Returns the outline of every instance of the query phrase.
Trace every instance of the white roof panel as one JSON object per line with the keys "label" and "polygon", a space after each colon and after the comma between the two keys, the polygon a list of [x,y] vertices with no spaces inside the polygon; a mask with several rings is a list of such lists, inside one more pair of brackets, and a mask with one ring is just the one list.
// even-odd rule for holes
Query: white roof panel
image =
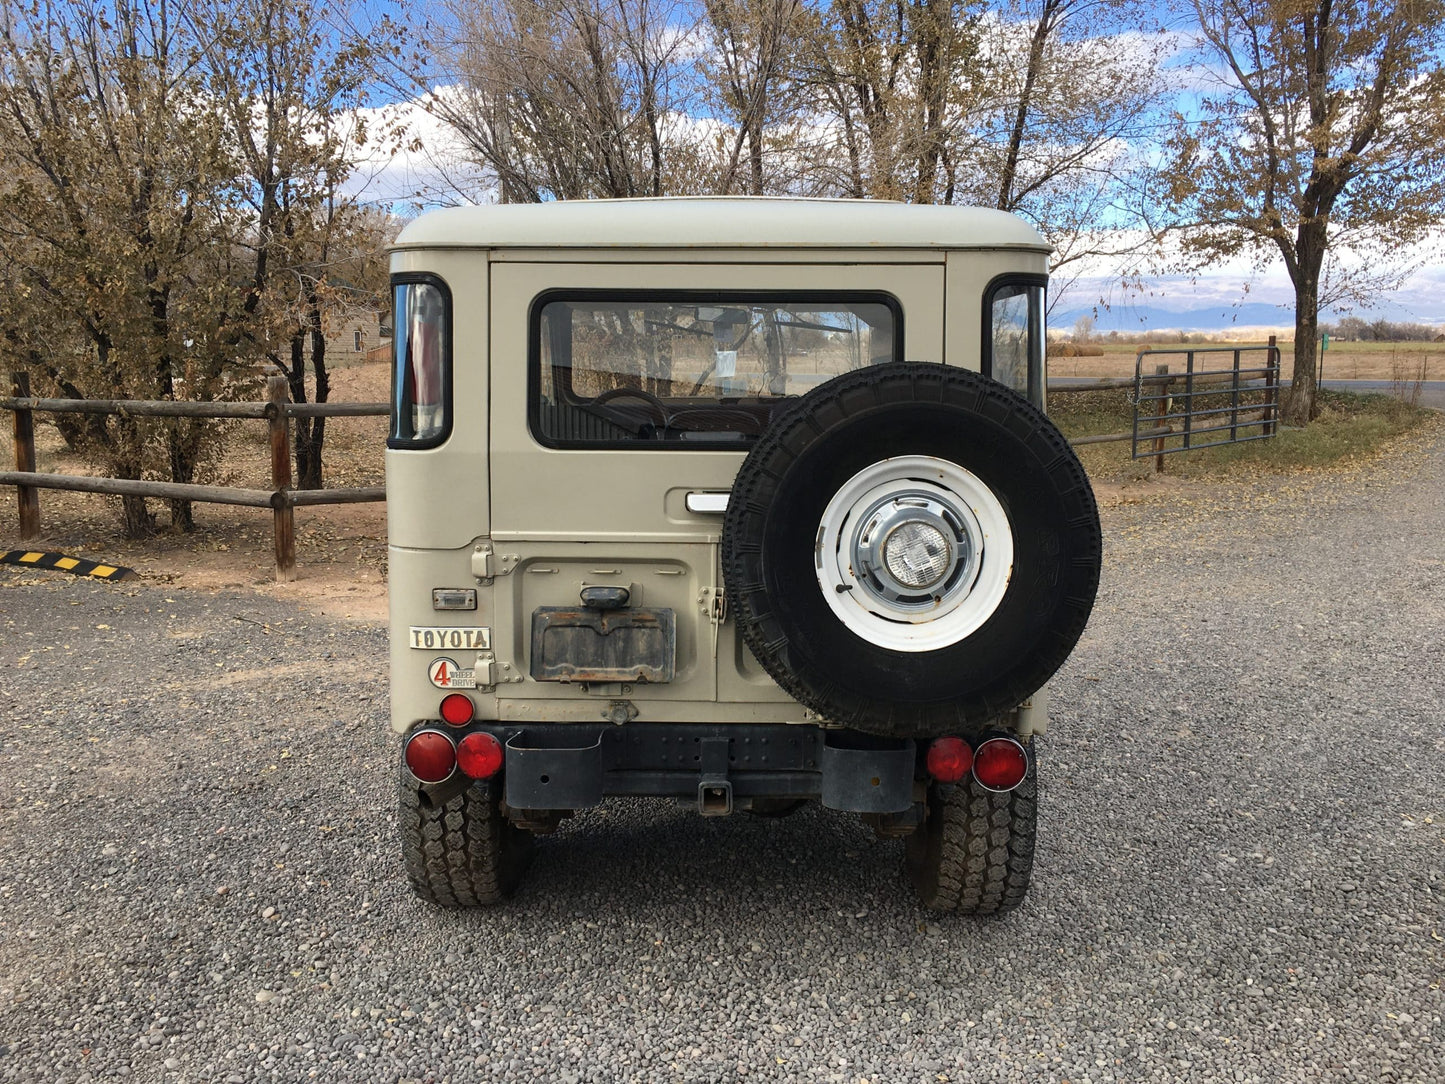
{"label": "white roof panel", "polygon": [[1013,215],[988,208],[908,204],[876,201],[742,197],[692,197],[655,199],[580,201],[462,207],[428,212],[409,224],[398,237],[394,247],[569,248],[639,247],[672,249],[715,248],[959,249],[964,248],[1013,248],[1049,252],[1049,246],[1032,226]]}

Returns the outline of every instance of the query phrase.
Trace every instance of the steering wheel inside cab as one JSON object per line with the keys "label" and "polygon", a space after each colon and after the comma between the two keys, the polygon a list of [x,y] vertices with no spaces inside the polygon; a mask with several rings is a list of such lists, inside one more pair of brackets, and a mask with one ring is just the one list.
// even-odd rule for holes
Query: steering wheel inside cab
{"label": "steering wheel inside cab", "polygon": [[668,409],[658,397],[639,388],[619,387],[604,391],[589,401],[588,405],[595,407],[606,406],[608,416],[618,422],[636,430],[637,437],[644,440],[655,439],[668,429],[670,419]]}

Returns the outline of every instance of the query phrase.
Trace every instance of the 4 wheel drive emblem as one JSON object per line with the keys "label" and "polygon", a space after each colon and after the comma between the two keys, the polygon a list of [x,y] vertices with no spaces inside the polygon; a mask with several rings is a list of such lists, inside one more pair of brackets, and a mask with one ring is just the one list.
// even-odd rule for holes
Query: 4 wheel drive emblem
{"label": "4 wheel drive emblem", "polygon": [[436,658],[429,666],[428,675],[431,682],[435,687],[443,689],[473,689],[477,687],[474,670],[461,668],[454,660],[447,658]]}

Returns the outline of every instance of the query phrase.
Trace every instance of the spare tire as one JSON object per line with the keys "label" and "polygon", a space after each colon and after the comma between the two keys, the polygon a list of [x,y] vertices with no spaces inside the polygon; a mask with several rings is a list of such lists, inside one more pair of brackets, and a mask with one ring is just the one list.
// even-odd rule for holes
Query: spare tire
{"label": "spare tire", "polygon": [[1012,390],[975,372],[926,363],[893,363],[852,371],[820,385],[785,408],[750,452],[736,477],[725,517],[721,553],[725,588],[744,641],[768,673],[792,696],[827,720],[879,735],[921,738],[972,731],[1009,711],[1038,690],[1066,659],[1085,627],[1098,588],[1102,546],[1098,511],[1087,476],[1065,438],[1040,410]]}

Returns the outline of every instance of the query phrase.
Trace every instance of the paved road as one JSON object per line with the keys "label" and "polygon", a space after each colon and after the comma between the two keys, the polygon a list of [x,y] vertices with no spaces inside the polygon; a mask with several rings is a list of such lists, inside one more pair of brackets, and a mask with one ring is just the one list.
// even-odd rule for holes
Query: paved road
{"label": "paved road", "polygon": [[705,821],[683,810],[620,803],[577,819],[545,844],[517,903],[481,915],[437,912],[404,888],[393,842],[382,630],[311,617],[268,599],[78,581],[5,568],[0,585],[0,1081],[715,1081],[740,1079],[841,1082],[1419,1081],[1445,1080],[1445,738],[1442,733],[1445,621],[1445,448],[1435,443],[1347,476],[1196,489],[1187,498],[1124,504],[1108,510],[1106,575],[1093,624],[1055,686],[1051,731],[1042,749],[1041,845],[1034,889],[1022,911],[998,921],[940,920],[915,906],[899,877],[901,845],[876,841],[856,823],[811,809],[785,821]]}
{"label": "paved road", "polygon": [[[1329,389],[1352,392],[1359,394],[1371,393],[1394,394],[1397,386],[1390,381],[1360,380],[1335,380],[1327,377],[1322,385]],[[1445,380],[1421,381],[1418,405],[1438,410],[1445,410]],[[1406,385],[1406,392],[1413,390],[1413,385]]]}

